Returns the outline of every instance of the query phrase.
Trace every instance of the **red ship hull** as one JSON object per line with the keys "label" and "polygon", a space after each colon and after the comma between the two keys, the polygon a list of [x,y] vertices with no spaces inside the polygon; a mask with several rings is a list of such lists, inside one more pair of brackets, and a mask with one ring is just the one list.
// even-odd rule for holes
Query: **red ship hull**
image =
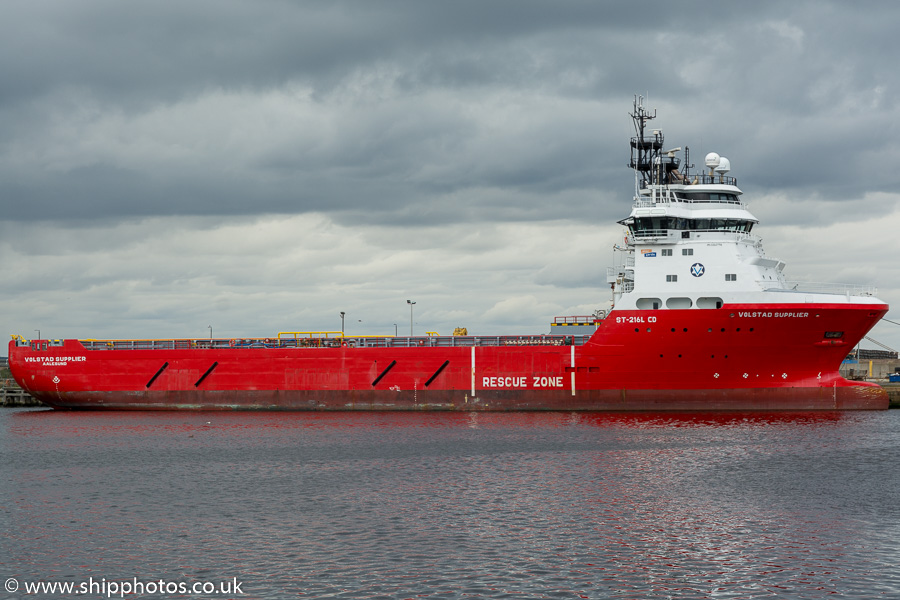
{"label": "red ship hull", "polygon": [[230,347],[229,341],[170,340],[165,348],[145,341],[10,342],[9,365],[18,383],[36,398],[53,407],[86,409],[425,410],[501,411],[510,410],[736,410],[887,409],[889,397],[878,385],[847,381],[837,373],[843,358],[887,311],[887,304],[811,304],[727,305],[719,309],[613,311],[589,338],[572,336],[444,337],[422,338],[344,338],[332,347],[284,347],[283,341],[259,341],[261,347]]}

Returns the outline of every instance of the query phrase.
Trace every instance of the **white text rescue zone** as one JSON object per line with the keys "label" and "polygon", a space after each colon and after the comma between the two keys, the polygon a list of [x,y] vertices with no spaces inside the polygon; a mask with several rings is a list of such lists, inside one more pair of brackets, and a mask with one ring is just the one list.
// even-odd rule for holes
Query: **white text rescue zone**
{"label": "white text rescue zone", "polygon": [[483,377],[482,382],[482,388],[563,388],[563,376],[533,376],[529,377],[523,376],[515,377]]}

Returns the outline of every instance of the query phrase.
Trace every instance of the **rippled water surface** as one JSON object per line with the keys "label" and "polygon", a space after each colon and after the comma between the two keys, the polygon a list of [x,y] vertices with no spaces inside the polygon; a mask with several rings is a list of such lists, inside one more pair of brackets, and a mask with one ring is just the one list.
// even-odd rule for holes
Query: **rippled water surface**
{"label": "rippled water surface", "polygon": [[[900,413],[655,414],[235,413],[80,413],[0,408],[0,575],[9,598],[26,598],[25,583],[103,581],[240,582],[238,593],[192,596],[247,598],[820,598],[830,595],[852,598],[900,597]],[[192,597],[147,592],[127,597]],[[96,587],[81,598],[106,597]]]}

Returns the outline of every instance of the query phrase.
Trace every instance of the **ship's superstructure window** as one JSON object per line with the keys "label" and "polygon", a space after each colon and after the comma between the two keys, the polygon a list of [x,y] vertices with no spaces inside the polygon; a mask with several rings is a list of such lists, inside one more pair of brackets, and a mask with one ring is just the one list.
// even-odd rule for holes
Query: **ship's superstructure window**
{"label": "ship's superstructure window", "polygon": [[682,255],[688,256],[693,255],[693,248],[684,248],[686,249],[682,249]]}
{"label": "ship's superstructure window", "polygon": [[664,256],[672,256],[673,254],[673,250],[671,249],[662,249],[661,251],[661,255]]}
{"label": "ship's superstructure window", "polygon": [[728,281],[736,281],[737,279],[737,275],[735,274],[725,274],[725,280]]}
{"label": "ship's superstructure window", "polygon": [[694,192],[674,192],[673,194],[676,200],[700,203],[709,202],[741,203],[738,199],[737,195],[729,193],[716,193]]}
{"label": "ship's superstructure window", "polygon": [[678,275],[672,274],[666,276],[666,281],[669,282],[677,282],[677,276]]}
{"label": "ship's superstructure window", "polygon": [[694,231],[728,231],[749,233],[755,225],[753,221],[737,219],[688,219],[677,217],[635,217],[631,222],[627,223],[630,233],[637,236],[653,234],[669,230]]}
{"label": "ship's superstructure window", "polygon": [[667,299],[666,304],[667,308],[672,309],[686,309],[691,308],[692,302],[690,298],[684,297],[674,297]]}
{"label": "ship's superstructure window", "polygon": [[637,301],[636,305],[638,309],[646,310],[650,309],[654,310],[658,310],[662,303],[661,299],[657,298],[641,298]]}
{"label": "ship's superstructure window", "polygon": [[697,299],[697,307],[705,309],[715,309],[722,308],[723,302],[722,298],[716,297],[701,297]]}

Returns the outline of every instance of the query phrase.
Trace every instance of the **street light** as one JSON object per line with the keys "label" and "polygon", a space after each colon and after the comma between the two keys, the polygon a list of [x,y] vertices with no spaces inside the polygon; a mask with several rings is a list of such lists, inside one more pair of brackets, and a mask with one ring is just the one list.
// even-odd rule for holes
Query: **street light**
{"label": "street light", "polygon": [[210,341],[212,341],[213,333],[213,329],[211,325],[208,326],[208,327],[210,331]]}
{"label": "street light", "polygon": [[346,312],[342,311],[340,313],[342,323],[341,328],[342,338],[344,335],[344,325],[345,313]]}
{"label": "street light", "polygon": [[416,303],[415,301],[410,301],[412,300],[407,299],[407,302],[410,306],[410,337],[414,336],[413,335],[413,305],[417,304]]}

